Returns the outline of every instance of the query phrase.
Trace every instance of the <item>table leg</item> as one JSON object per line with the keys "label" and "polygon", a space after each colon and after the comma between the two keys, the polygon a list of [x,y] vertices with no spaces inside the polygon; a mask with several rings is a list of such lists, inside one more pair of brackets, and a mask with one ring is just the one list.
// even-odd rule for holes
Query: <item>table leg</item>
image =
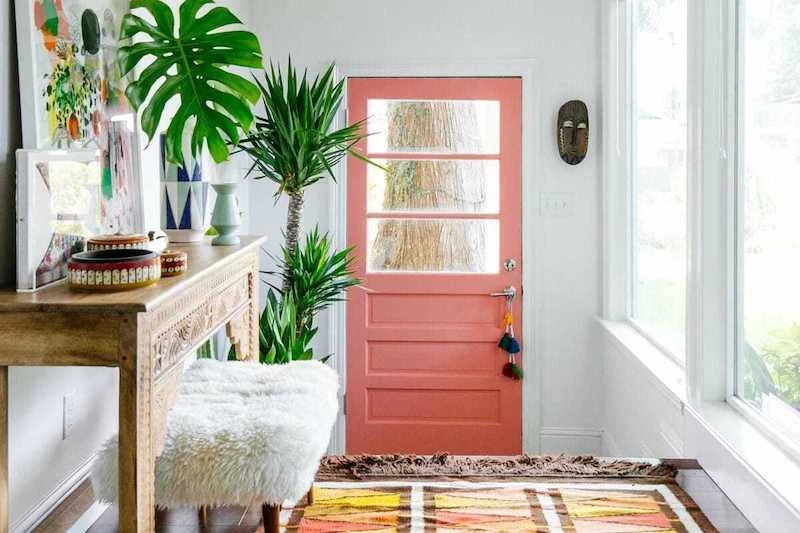
{"label": "table leg", "polygon": [[119,363],[120,379],[119,404],[119,533],[150,533],[155,531],[154,466],[153,442],[150,424],[153,394],[152,358],[149,350],[150,340],[148,316],[140,314],[137,320],[124,319],[120,334],[120,359]]}
{"label": "table leg", "polygon": [[0,533],[8,533],[9,527],[9,519],[8,462],[8,367],[2,366],[0,369]]}
{"label": "table leg", "polygon": [[[260,324],[260,314],[258,288],[254,286],[251,291],[250,298],[248,305],[247,312],[249,316],[248,323],[248,330],[247,334],[248,345],[246,359],[258,362],[260,359],[260,338],[259,334]],[[257,279],[257,272],[250,275],[252,280]],[[256,284],[253,280],[251,283]]]}
{"label": "table leg", "polygon": [[253,303],[248,303],[247,307],[243,308],[240,313],[232,317],[226,326],[226,334],[233,348],[237,360],[255,361],[259,360],[258,328],[259,324],[257,312],[253,307]]}

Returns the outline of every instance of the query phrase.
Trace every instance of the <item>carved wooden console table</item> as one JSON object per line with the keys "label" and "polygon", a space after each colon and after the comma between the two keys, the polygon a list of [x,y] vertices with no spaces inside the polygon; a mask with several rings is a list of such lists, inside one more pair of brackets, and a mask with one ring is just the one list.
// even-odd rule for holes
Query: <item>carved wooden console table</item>
{"label": "carved wooden console table", "polygon": [[107,294],[81,294],[72,292],[62,283],[31,294],[0,291],[0,533],[8,532],[8,366],[107,366],[119,368],[119,433],[120,529],[122,533],[154,531],[154,460],[161,450],[166,415],[177,394],[185,358],[217,329],[224,324],[240,359],[258,358],[258,254],[263,238],[245,237],[239,246],[221,247],[199,244],[181,248],[188,252],[189,270],[184,276],[162,279],[157,285],[132,291]]}

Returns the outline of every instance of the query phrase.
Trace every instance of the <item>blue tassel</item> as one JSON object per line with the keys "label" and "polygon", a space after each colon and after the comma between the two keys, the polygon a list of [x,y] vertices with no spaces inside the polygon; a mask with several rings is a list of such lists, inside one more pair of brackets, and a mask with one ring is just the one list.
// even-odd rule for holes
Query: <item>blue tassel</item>
{"label": "blue tassel", "polygon": [[506,332],[501,338],[498,343],[498,347],[508,352],[509,348],[511,344],[514,339],[510,334]]}

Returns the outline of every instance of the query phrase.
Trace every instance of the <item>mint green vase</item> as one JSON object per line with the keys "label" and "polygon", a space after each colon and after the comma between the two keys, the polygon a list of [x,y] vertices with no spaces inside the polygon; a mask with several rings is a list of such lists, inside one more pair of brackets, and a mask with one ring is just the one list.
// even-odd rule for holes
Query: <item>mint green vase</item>
{"label": "mint green vase", "polygon": [[238,245],[240,241],[237,230],[241,224],[241,219],[238,202],[236,195],[237,183],[216,183],[211,185],[217,195],[211,219],[211,224],[218,234],[212,241],[212,245]]}

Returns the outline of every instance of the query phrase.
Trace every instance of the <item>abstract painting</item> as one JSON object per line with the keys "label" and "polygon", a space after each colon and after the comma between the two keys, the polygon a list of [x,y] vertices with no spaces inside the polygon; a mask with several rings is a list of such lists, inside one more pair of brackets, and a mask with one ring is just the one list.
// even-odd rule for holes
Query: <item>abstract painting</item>
{"label": "abstract painting", "polygon": [[103,148],[109,123],[115,116],[133,113],[124,97],[125,81],[121,78],[116,61],[119,27],[122,16],[128,11],[128,0],[25,0],[17,3],[17,23],[23,108],[33,110],[23,124],[24,143],[26,148]]}
{"label": "abstract painting", "polygon": [[120,21],[129,8],[129,0],[21,0],[16,3],[21,97],[23,116],[24,147],[28,149],[98,150],[100,155],[100,203],[103,232],[140,233],[144,231],[140,168],[139,139],[135,112],[128,103],[124,91],[128,80],[121,78],[116,59]]}

